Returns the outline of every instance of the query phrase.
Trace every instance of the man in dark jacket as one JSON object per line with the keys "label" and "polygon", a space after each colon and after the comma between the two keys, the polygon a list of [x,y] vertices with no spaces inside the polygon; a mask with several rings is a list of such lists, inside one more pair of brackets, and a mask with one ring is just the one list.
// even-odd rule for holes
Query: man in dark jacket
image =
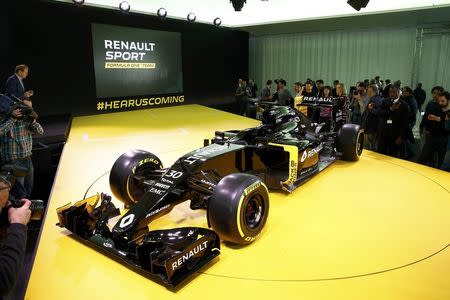
{"label": "man in dark jacket", "polygon": [[390,79],[386,79],[385,81],[386,85],[383,90],[382,95],[384,98],[388,98],[389,97],[389,93],[390,89],[392,86],[391,81]]}
{"label": "man in dark jacket", "polygon": [[434,160],[434,154],[436,151],[436,147],[432,146],[433,145],[439,144],[439,140],[441,140],[444,132],[443,128],[443,124],[437,121],[439,116],[443,112],[438,102],[439,95],[444,92],[443,87],[439,86],[434,86],[431,91],[432,96],[432,100],[427,103],[423,117],[420,126],[420,132],[424,133],[423,136],[425,142],[420,156],[418,162],[424,164],[435,166],[438,164]]}
{"label": "man in dark jacket", "polygon": [[409,86],[405,86],[402,90],[402,92],[401,99],[405,101],[408,105],[410,110],[409,118],[409,122],[408,124],[409,126],[408,137],[406,141],[406,145],[407,157],[410,158],[414,157],[416,154],[413,148],[412,144],[416,144],[415,143],[414,135],[412,131],[416,123],[417,111],[418,111],[417,106],[417,102],[414,96],[413,97],[413,92],[411,88]]}
{"label": "man in dark jacket", "polygon": [[[23,261],[26,247],[27,231],[27,227],[26,226],[30,219],[31,213],[30,209],[31,201],[23,199],[23,206],[19,208],[10,208],[2,213],[1,216],[7,218],[9,225],[6,231],[6,234],[1,242],[0,253],[0,297],[8,294],[14,286],[17,280]],[[6,179],[0,176],[0,213],[8,203],[10,184]]]}
{"label": "man in dark jacket", "polygon": [[[432,166],[440,168],[444,160],[447,149],[447,145],[449,132],[445,129],[445,123],[447,114],[446,110],[449,104],[450,98],[450,94],[447,92],[441,92],[438,96],[438,101],[433,105],[427,106],[428,110],[423,117],[426,118],[424,130],[426,131],[425,143],[423,147],[419,162],[426,164],[431,164]],[[438,161],[434,163],[434,153],[438,153]]]}
{"label": "man in dark jacket", "polygon": [[399,90],[395,87],[391,87],[389,91],[389,98],[385,98],[382,103],[381,108],[378,114],[379,118],[378,135],[378,152],[389,155],[396,156],[402,158],[406,157],[405,141],[408,136],[408,132],[409,128],[408,124],[409,116],[409,107],[407,103],[399,98]]}
{"label": "man in dark jacket", "polygon": [[32,96],[34,91],[25,91],[23,81],[28,75],[29,68],[25,65],[19,65],[15,67],[15,73],[8,78],[5,85],[5,94],[14,99],[14,97],[18,98],[23,100]]}
{"label": "man in dark jacket", "polygon": [[402,89],[402,92],[401,99],[405,101],[408,105],[410,109],[409,122],[410,127],[412,128],[415,126],[416,122],[417,113],[418,107],[417,102],[414,96],[413,97],[413,92],[411,88],[407,86]]}
{"label": "man in dark jacket", "polygon": [[337,97],[336,88],[337,90],[337,85],[339,84],[339,80],[334,80],[333,83],[332,95],[333,97]]}
{"label": "man in dark jacket", "polygon": [[419,111],[422,111],[422,106],[424,103],[426,99],[426,94],[425,90],[422,89],[422,83],[418,82],[416,88],[413,93],[415,98],[417,102]]}
{"label": "man in dark jacket", "polygon": [[364,143],[365,148],[373,151],[377,151],[377,138],[378,118],[378,114],[381,108],[383,100],[379,93],[377,85],[370,85],[367,91],[367,94],[370,99],[366,109],[363,114],[362,118],[362,122],[365,136]]}

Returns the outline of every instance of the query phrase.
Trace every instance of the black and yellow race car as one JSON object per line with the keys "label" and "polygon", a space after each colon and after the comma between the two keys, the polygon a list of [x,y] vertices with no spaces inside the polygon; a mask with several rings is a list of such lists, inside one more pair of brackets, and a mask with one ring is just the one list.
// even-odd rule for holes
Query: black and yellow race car
{"label": "black and yellow race car", "polygon": [[[241,245],[251,244],[260,235],[268,217],[269,207],[269,190],[281,190],[290,192],[338,159],[354,161],[361,156],[364,134],[358,125],[346,124],[336,126],[337,122],[314,123],[295,109],[275,106],[264,111],[261,125],[253,128],[215,133],[215,138],[204,140],[204,146],[181,157],[169,168],[164,168],[161,160],[154,154],[141,150],[132,150],[120,156],[113,165],[109,176],[111,192],[126,205],[123,214],[112,204],[110,195],[102,194],[57,209],[59,226],[67,228],[78,238],[143,273],[161,279],[166,284],[175,286],[220,254],[220,240]],[[189,200],[191,209],[203,209],[207,211],[207,221],[209,228],[188,227],[165,230],[149,230],[152,221],[171,211],[176,205]],[[311,107],[319,107],[324,104],[318,99],[311,102]],[[111,224],[111,219],[121,215],[115,224]]]}

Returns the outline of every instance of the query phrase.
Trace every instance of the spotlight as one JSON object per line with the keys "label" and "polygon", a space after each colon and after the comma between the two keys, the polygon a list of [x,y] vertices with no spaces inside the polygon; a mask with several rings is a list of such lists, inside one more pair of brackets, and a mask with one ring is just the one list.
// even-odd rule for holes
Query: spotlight
{"label": "spotlight", "polygon": [[246,2],[246,0],[233,0],[229,1],[231,2],[236,12],[237,11],[241,11],[243,7]]}
{"label": "spotlight", "polygon": [[218,27],[219,26],[220,26],[222,22],[221,19],[217,17],[217,18],[214,19],[213,24]]}
{"label": "spotlight", "polygon": [[196,15],[192,12],[187,15],[187,20],[190,22],[195,22],[196,18]]}
{"label": "spotlight", "polygon": [[84,4],[85,0],[72,0],[74,4],[79,5],[80,5]]}
{"label": "spotlight", "polygon": [[159,10],[158,8],[157,15],[162,18],[163,18],[167,16],[167,12],[165,8],[160,8]]}
{"label": "spotlight", "polygon": [[365,8],[370,0],[348,0],[347,3],[355,9],[355,10],[360,11],[361,8]]}
{"label": "spotlight", "polygon": [[119,4],[119,8],[121,11],[126,13],[129,12],[131,7],[130,6],[129,2],[127,1],[123,1]]}

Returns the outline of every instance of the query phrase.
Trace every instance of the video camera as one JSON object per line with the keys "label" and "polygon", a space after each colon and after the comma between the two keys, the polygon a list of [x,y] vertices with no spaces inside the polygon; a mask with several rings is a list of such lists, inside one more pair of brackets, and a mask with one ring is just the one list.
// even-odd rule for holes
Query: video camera
{"label": "video camera", "polygon": [[[0,177],[5,181],[9,182],[10,186],[13,187],[16,179],[16,177],[25,177],[28,173],[28,169],[17,165],[9,164],[5,164],[7,165],[2,166],[0,170]],[[41,220],[45,209],[44,202],[41,200],[30,200],[31,202],[30,211],[31,209],[31,220]],[[18,208],[22,206],[23,204],[21,199],[17,199],[10,194],[9,201],[11,203],[11,207]]]}
{"label": "video camera", "polygon": [[33,108],[25,104],[24,101],[14,96],[9,97],[9,96],[0,93],[0,112],[2,120],[5,116],[10,116],[13,111],[17,109],[20,109],[22,113],[22,117],[18,118],[18,119],[26,121],[32,123],[38,117],[37,113],[33,109]]}

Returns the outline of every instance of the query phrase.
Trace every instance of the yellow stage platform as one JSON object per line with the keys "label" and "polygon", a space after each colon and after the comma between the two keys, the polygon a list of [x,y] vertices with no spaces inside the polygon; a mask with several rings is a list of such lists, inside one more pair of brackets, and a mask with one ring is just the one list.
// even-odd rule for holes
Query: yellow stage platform
{"label": "yellow stage platform", "polygon": [[[450,174],[423,166],[365,151],[359,162],[353,163],[339,161],[291,194],[271,193],[271,204],[268,222],[259,240],[244,249],[222,245],[222,252],[218,259],[184,286],[174,292],[136,273],[68,236],[69,232],[56,226],[56,207],[82,199],[88,189],[88,195],[102,191],[109,192],[107,173],[118,156],[132,148],[148,150],[158,155],[167,167],[181,155],[203,145],[203,139],[213,136],[215,130],[239,129],[257,125],[258,121],[196,105],[185,106],[75,118],[60,163],[27,292],[26,299],[302,299],[443,299],[450,299]],[[187,204],[182,204],[167,215],[153,223],[153,228],[168,228],[194,225],[206,226],[205,212],[191,211]]]}

